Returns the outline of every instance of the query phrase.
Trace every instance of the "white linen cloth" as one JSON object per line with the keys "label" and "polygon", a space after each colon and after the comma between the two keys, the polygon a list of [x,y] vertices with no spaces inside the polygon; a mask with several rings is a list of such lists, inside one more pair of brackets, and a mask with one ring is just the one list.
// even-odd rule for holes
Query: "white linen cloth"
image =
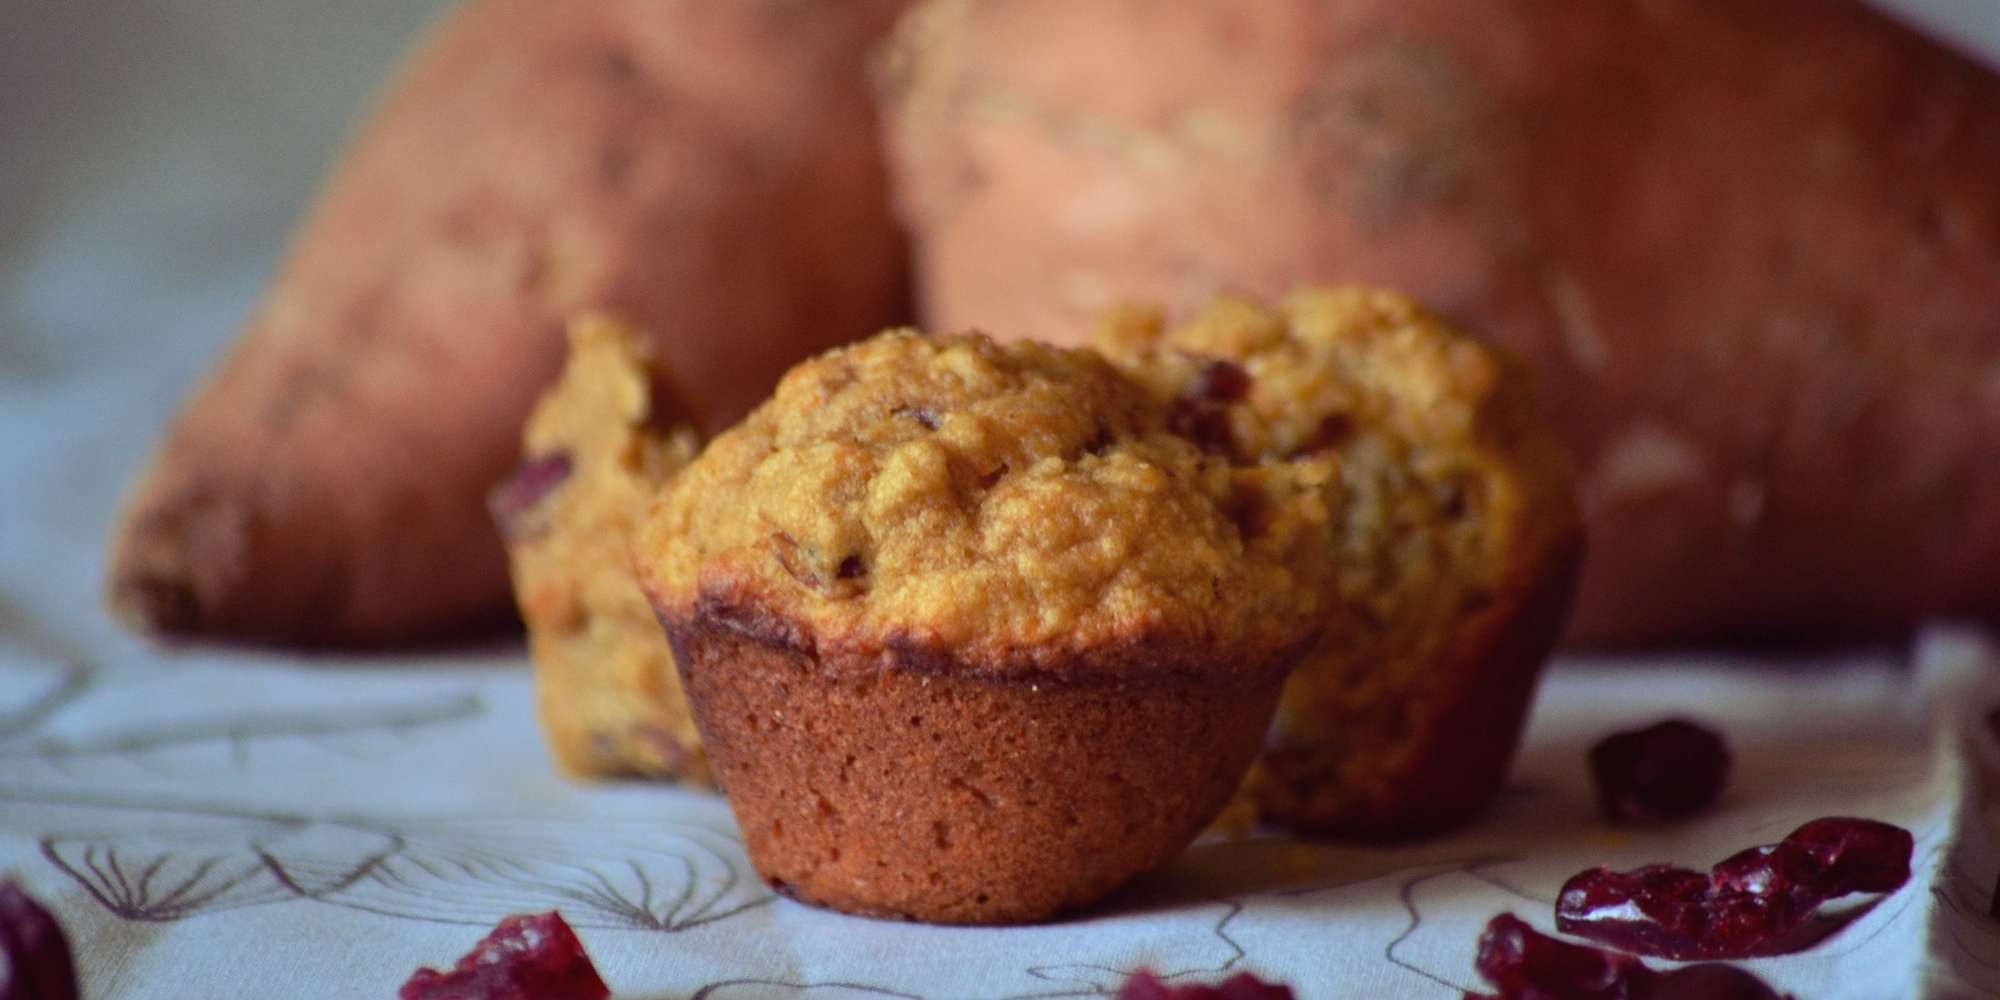
{"label": "white linen cloth", "polygon": [[[1038,928],[931,928],[838,915],[770,896],[748,867],[720,799],[655,785],[572,785],[553,774],[535,732],[525,664],[515,651],[375,659],[81,649],[28,629],[11,631],[0,653],[0,863],[57,910],[70,930],[90,997],[387,997],[418,964],[447,964],[507,913],[559,909],[576,928],[619,998],[1104,996],[1141,965],[1193,982],[1244,969],[1293,983],[1303,998],[1449,997],[1474,984],[1473,945],[1486,918],[1507,909],[1548,930],[1557,886],[1581,868],[1669,861],[1699,868],[1821,815],[1860,815],[1896,822],[1916,834],[1915,878],[1807,953],[1746,964],[1802,998],[1956,997],[2000,992],[2000,923],[1984,915],[2000,864],[1985,792],[1998,753],[1982,714],[2000,699],[2000,663],[1975,631],[1937,629],[1920,641],[1912,664],[1882,653],[1768,665],[1713,660],[1564,662],[1543,690],[1515,778],[1487,818],[1455,835],[1398,848],[1303,844],[1276,838],[1206,842],[1091,913]],[[1601,823],[1586,783],[1585,750],[1605,731],[1686,713],[1725,730],[1738,755],[1728,792],[1709,813],[1679,826],[1635,833]]]}

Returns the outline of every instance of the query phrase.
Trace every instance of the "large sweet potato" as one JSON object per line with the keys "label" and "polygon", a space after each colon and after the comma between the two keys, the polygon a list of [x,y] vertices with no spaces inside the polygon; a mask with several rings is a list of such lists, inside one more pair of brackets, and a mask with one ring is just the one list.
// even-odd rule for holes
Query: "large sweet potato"
{"label": "large sweet potato", "polygon": [[943,1],[911,17],[885,75],[900,196],[917,245],[920,295],[934,327],[971,325],[1077,343],[1099,307],[1126,298],[1192,305],[1223,289],[1264,297],[1313,281],[1354,280],[1397,286],[1527,356],[1582,469],[1592,548],[1571,636],[1597,643],[1896,628],[1923,614],[2000,612],[2000,78],[1849,0],[1614,2],[1545,0]]}
{"label": "large sweet potato", "polygon": [[515,460],[520,423],[561,359],[563,320],[584,309],[620,313],[659,333],[657,352],[686,392],[683,415],[711,429],[748,410],[792,361],[900,318],[905,276],[863,72],[867,50],[895,14],[898,0],[811,4],[789,0],[470,0],[419,50],[333,174],[233,353],[182,413],[135,493],[111,560],[112,605],[148,629],[293,641],[365,643],[432,635],[501,615],[508,605],[505,560],[481,499]]}

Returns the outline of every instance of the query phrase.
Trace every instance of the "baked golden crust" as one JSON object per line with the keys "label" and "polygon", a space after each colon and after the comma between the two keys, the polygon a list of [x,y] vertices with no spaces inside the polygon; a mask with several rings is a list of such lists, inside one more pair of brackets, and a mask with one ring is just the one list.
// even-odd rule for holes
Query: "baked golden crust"
{"label": "baked golden crust", "polygon": [[[688,617],[664,617],[700,729],[753,863],[776,890],[804,901],[862,914],[948,923],[985,924],[1034,921],[1087,905],[1128,879],[1173,858],[1225,804],[1257,750],[1295,648],[1256,662],[1218,663],[1213,652],[1139,644],[1093,651],[1074,663],[1044,659],[1042,678],[998,677],[949,653],[894,648],[819,650],[799,644],[799,625],[749,610],[712,604]],[[1136,665],[1164,653],[1182,670],[1106,671],[1106,660]]]}
{"label": "baked golden crust", "polygon": [[[799,625],[819,649],[906,647],[948,652],[957,666],[1013,675],[1099,663],[1084,653],[1138,640],[1166,647],[1268,651],[1293,645],[1319,613],[1320,588],[1299,574],[1319,571],[1289,558],[1291,541],[1323,529],[1319,492],[1289,482],[1330,474],[1331,463],[1305,463],[1278,479],[1206,453],[1168,430],[1163,409],[1094,353],[1028,344],[998,345],[979,335],[929,337],[901,330],[828,353],[789,372],[771,401],[715,441],[664,493],[636,537],[639,573],[665,612],[685,619],[699,600],[762,608]],[[1167,669],[1172,661],[1140,657],[1120,670]],[[1253,508],[1259,523],[1250,532],[1242,519]]]}
{"label": "baked golden crust", "polygon": [[525,430],[526,469],[554,462],[547,493],[502,514],[518,605],[528,630],[539,712],[554,757],[567,772],[579,776],[645,775],[710,784],[708,768],[667,647],[630,569],[628,548],[632,530],[653,494],[697,453],[695,433],[676,419],[671,393],[658,384],[657,365],[643,337],[607,318],[588,317],[571,324],[570,357],[559,382],[542,397]]}
{"label": "baked golden crust", "polygon": [[1510,356],[1460,335],[1399,294],[1346,287],[1302,292],[1274,311],[1241,301],[1219,300],[1184,326],[1167,331],[1155,315],[1130,310],[1113,316],[1098,339],[1104,352],[1180,416],[1183,430],[1243,462],[1290,463],[1315,454],[1334,457],[1339,471],[1326,482],[1327,531],[1319,557],[1331,568],[1323,634],[1287,684],[1267,752],[1245,785],[1261,816],[1306,831],[1402,837],[1458,822],[1489,800],[1510,763],[1529,695],[1567,608],[1581,546],[1571,475],[1565,455],[1534,412],[1525,375]]}

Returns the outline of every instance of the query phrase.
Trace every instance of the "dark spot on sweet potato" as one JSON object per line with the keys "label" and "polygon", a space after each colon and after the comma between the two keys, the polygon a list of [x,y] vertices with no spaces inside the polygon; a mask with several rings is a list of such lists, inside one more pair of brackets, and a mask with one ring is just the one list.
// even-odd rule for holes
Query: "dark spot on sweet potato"
{"label": "dark spot on sweet potato", "polygon": [[598,69],[605,79],[616,84],[629,83],[637,78],[638,70],[629,53],[619,48],[605,49],[598,57]]}
{"label": "dark spot on sweet potato", "polygon": [[613,141],[601,147],[596,158],[597,178],[601,187],[614,192],[624,189],[635,159],[635,152],[632,146],[620,141]]}

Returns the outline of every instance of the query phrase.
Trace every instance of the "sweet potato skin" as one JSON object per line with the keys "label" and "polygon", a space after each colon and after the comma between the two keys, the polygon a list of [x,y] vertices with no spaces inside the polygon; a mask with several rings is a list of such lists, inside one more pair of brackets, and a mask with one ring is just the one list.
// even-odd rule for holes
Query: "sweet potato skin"
{"label": "sweet potato skin", "polygon": [[1116,300],[1161,300],[1185,309],[1221,290],[1265,297],[1310,281],[1362,281],[1399,287],[1532,361],[1549,411],[1580,460],[1592,545],[1569,637],[1592,646],[1898,629],[1929,613],[2000,613],[2000,184],[2000,78],[1849,0],[1618,4],[1388,0],[1080,4],[943,0],[911,16],[883,76],[900,204],[915,241],[926,322],[1077,343],[1097,310]]}
{"label": "sweet potato skin", "polygon": [[902,319],[906,291],[901,240],[891,215],[864,75],[865,52],[897,12],[897,0],[815,5],[777,0],[587,0],[469,0],[418,50],[328,180],[274,281],[216,375],[186,405],[133,494],[112,552],[108,596],[115,612],[154,631],[304,643],[367,644],[437,636],[503,617],[508,604],[504,557],[481,500],[516,459],[520,423],[560,363],[563,321],[587,309],[623,315],[659,333],[658,354],[688,392],[686,417],[712,430],[746,411],[793,360]]}

